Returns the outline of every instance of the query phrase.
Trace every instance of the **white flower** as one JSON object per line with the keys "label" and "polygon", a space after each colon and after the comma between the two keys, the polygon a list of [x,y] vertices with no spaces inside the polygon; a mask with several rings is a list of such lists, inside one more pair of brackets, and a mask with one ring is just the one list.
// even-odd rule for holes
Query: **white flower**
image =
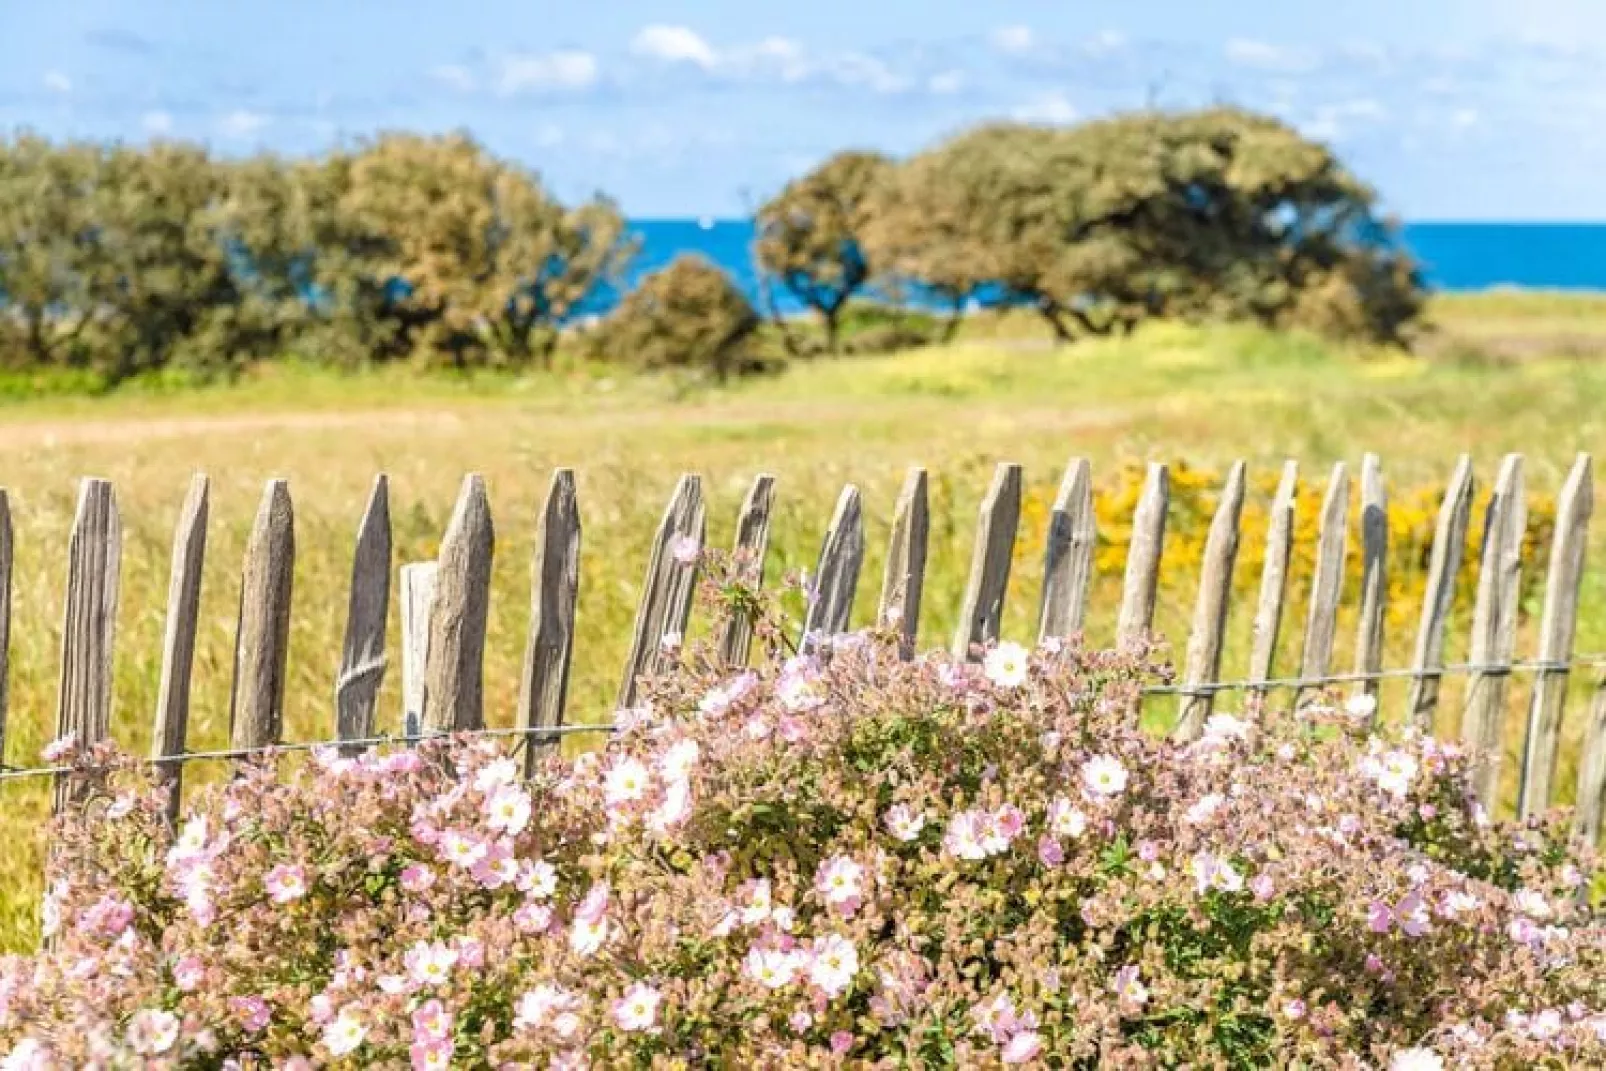
{"label": "white flower", "polygon": [[798,958],[795,954],[775,949],[763,949],[753,947],[746,958],[744,966],[749,977],[772,990],[784,988],[794,980],[799,966]]}
{"label": "white flower", "polygon": [[1551,907],[1542,894],[1528,889],[1524,889],[1517,892],[1513,897],[1513,903],[1517,910],[1531,918],[1538,919],[1549,918],[1553,913]]}
{"label": "white flower", "polygon": [[524,864],[517,882],[519,890],[526,893],[533,899],[547,899],[555,892],[557,884],[557,874],[555,868],[543,859]]}
{"label": "white flower", "polygon": [[817,873],[815,888],[829,904],[840,905],[857,902],[861,897],[863,870],[861,866],[846,856],[836,856],[823,862]]}
{"label": "white flower", "polygon": [[458,959],[458,953],[441,941],[430,942],[418,941],[405,953],[404,962],[409,974],[416,983],[423,985],[439,985],[447,980]]}
{"label": "white flower", "polygon": [[1079,839],[1087,828],[1087,816],[1063,797],[1056,797],[1051,803],[1048,809],[1048,821],[1051,831],[1057,836],[1072,839]]}
{"label": "white flower", "polygon": [[849,988],[858,970],[859,963],[856,949],[852,942],[838,935],[831,935],[815,940],[809,968],[809,977],[816,987],[829,998],[833,998]]}
{"label": "white flower", "polygon": [[987,652],[983,664],[984,673],[995,686],[1002,688],[1015,688],[1024,683],[1027,676],[1027,652],[1021,645],[1011,642],[1003,642]]}
{"label": "white flower", "polygon": [[656,1022],[661,995],[657,990],[643,983],[637,982],[628,988],[623,995],[613,1006],[614,1019],[622,1029],[628,1032],[636,1032],[650,1030]]}
{"label": "white flower", "polygon": [[682,565],[689,565],[696,562],[701,552],[701,543],[696,537],[683,533],[675,536],[670,545],[671,555],[675,562]]}
{"label": "white flower", "polygon": [[890,808],[884,818],[884,822],[889,833],[898,840],[908,842],[915,840],[923,828],[926,820],[924,815],[903,804],[898,804]]}
{"label": "white flower", "polygon": [[943,842],[944,850],[957,858],[974,861],[986,858],[988,854],[985,842],[985,832],[986,816],[974,811],[965,811],[954,815],[950,820]]}
{"label": "white flower", "polygon": [[1393,1056],[1389,1065],[1389,1071],[1443,1071],[1444,1065],[1443,1059],[1430,1048],[1410,1048],[1397,1051]]}
{"label": "white flower", "polygon": [[476,774],[473,784],[474,790],[484,795],[490,795],[498,788],[516,783],[519,777],[519,769],[515,760],[503,756],[482,767]]}
{"label": "white flower", "polygon": [[167,1052],[177,1040],[179,1029],[179,1021],[172,1013],[158,1009],[142,1009],[133,1016],[127,1029],[127,1038],[130,1045],[136,1052],[145,1055],[154,1055]]}
{"label": "white flower", "polygon": [[33,1038],[24,1038],[16,1044],[0,1063],[0,1071],[52,1071],[56,1067],[44,1046]]}
{"label": "white flower", "polygon": [[700,755],[699,745],[694,740],[681,740],[667,749],[660,760],[659,767],[665,779],[670,781],[683,780],[689,777]]}
{"label": "white flower", "polygon": [[352,1053],[363,1043],[367,1030],[363,1023],[354,1017],[350,1009],[343,1009],[335,1019],[326,1026],[323,1035],[323,1041],[331,1054],[338,1057]]}
{"label": "white flower", "polygon": [[531,814],[531,802],[529,796],[521,789],[511,786],[504,786],[495,790],[485,802],[486,824],[490,829],[504,832],[511,836],[515,836],[525,829]]}
{"label": "white flower", "polygon": [[1230,714],[1219,713],[1212,715],[1207,719],[1203,728],[1203,738],[1206,742],[1219,745],[1229,741],[1247,739],[1249,731],[1249,723]]}
{"label": "white flower", "polygon": [[1363,720],[1370,719],[1377,710],[1377,700],[1374,696],[1364,693],[1353,696],[1345,702],[1345,713],[1354,720]]}
{"label": "white flower", "polygon": [[1101,755],[1088,760],[1082,767],[1083,781],[1088,791],[1098,796],[1114,796],[1122,793],[1128,782],[1128,774],[1124,766],[1114,757]]}
{"label": "white flower", "polygon": [[1380,789],[1398,798],[1402,798],[1408,793],[1418,771],[1418,762],[1411,754],[1401,751],[1392,751],[1383,755],[1373,769],[1372,776]]}
{"label": "white flower", "polygon": [[608,804],[613,805],[641,800],[646,792],[649,775],[647,768],[639,761],[633,758],[623,758],[616,762],[610,769],[605,779],[605,792]]}
{"label": "white flower", "polygon": [[1188,824],[1197,825],[1205,823],[1217,812],[1224,802],[1224,797],[1216,792],[1203,797],[1190,806],[1184,814],[1184,819]]}
{"label": "white flower", "polygon": [[570,936],[570,947],[578,956],[589,956],[594,954],[602,947],[608,932],[608,925],[605,917],[584,917],[575,919]]}

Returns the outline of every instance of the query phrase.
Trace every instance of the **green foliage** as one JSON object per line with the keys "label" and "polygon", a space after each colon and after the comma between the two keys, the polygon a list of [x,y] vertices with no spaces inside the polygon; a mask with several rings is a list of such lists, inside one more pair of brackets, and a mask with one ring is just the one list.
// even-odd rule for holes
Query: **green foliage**
{"label": "green foliage", "polygon": [[891,160],[879,153],[847,150],[837,154],[812,171],[788,184],[779,195],[760,208],[756,222],[758,235],[755,250],[760,268],[776,277],[789,292],[819,315],[826,331],[826,347],[831,353],[838,350],[839,320],[846,304],[871,278],[871,266],[865,257],[863,235],[870,223],[873,200],[894,169]]}
{"label": "green foliage", "polygon": [[624,363],[648,370],[688,370],[723,381],[731,376],[760,372],[770,366],[753,344],[760,321],[757,312],[727,274],[699,255],[688,254],[676,258],[670,265],[646,277],[586,338],[583,347],[593,359]]}

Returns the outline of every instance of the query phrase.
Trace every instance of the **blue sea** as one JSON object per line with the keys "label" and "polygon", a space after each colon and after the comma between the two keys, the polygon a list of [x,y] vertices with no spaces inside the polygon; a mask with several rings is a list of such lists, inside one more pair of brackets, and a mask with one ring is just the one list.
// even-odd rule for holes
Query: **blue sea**
{"label": "blue sea", "polygon": [[[1448,292],[1474,291],[1497,287],[1574,290],[1606,290],[1606,224],[1468,223],[1407,223],[1403,228],[1403,241],[1423,265],[1431,288]],[[632,221],[632,229],[642,240],[642,249],[627,282],[663,266],[682,252],[699,252],[730,272],[755,301],[759,292],[751,258],[753,227],[748,220],[640,219]],[[790,311],[794,304],[777,295],[781,309]]]}

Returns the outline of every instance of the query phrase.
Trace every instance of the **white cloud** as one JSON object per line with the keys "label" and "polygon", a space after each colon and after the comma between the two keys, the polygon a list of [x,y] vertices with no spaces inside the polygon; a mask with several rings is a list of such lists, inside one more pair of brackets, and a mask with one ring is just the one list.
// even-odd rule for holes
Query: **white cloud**
{"label": "white cloud", "polygon": [[501,58],[498,90],[503,95],[512,95],[524,92],[585,89],[597,83],[600,71],[598,60],[590,53],[573,49],[535,55],[512,55]]}
{"label": "white cloud", "polygon": [[886,94],[901,92],[909,87],[909,79],[894,72],[884,63],[876,58],[858,53],[848,53],[838,58],[831,64],[829,72],[831,77],[840,84],[857,87],[861,86],[877,93]]}
{"label": "white cloud", "polygon": [[50,70],[43,76],[43,85],[51,91],[60,94],[66,94],[72,92],[73,84],[70,78],[62,72],[55,70]]}
{"label": "white cloud", "polygon": [[1251,39],[1236,38],[1227,42],[1225,49],[1226,58],[1232,63],[1239,66],[1269,71],[1292,72],[1309,70],[1313,64],[1309,54],[1300,50],[1276,45],[1267,42]]}
{"label": "white cloud", "polygon": [[657,24],[646,26],[634,36],[630,44],[630,51],[636,55],[650,57],[670,62],[687,62],[706,69],[712,68],[718,61],[718,56],[710,44],[689,27]]}
{"label": "white cloud", "polygon": [[268,117],[260,113],[243,110],[236,110],[225,116],[219,123],[220,129],[225,136],[238,139],[247,138],[266,127],[270,121]]}
{"label": "white cloud", "polygon": [[145,113],[141,119],[141,125],[148,133],[156,135],[164,135],[172,131],[173,125],[173,120],[170,114],[164,111],[157,110]]}
{"label": "white cloud", "polygon": [[438,65],[430,71],[431,79],[460,92],[470,92],[476,87],[476,81],[472,73],[466,68],[460,65],[452,64]]}
{"label": "white cloud", "polygon": [[1091,55],[1099,56],[1106,55],[1124,50],[1129,42],[1126,35],[1118,31],[1106,30],[1093,36],[1082,44],[1083,51]]}
{"label": "white cloud", "polygon": [[1069,123],[1078,118],[1079,112],[1062,91],[1051,91],[1038,96],[1015,109],[1013,114],[1016,119],[1024,122]]}
{"label": "white cloud", "polygon": [[932,76],[927,83],[928,91],[936,95],[952,95],[962,90],[966,85],[968,80],[964,72],[957,70],[949,70]]}
{"label": "white cloud", "polygon": [[773,75],[786,82],[799,82],[808,75],[812,67],[801,44],[785,37],[771,36],[753,44],[734,47],[714,60],[720,67],[738,75],[758,76]]}
{"label": "white cloud", "polygon": [[990,36],[991,45],[997,50],[1009,54],[1023,53],[1031,49],[1035,42],[1035,36],[1030,27],[1023,25],[1009,25],[996,28]]}

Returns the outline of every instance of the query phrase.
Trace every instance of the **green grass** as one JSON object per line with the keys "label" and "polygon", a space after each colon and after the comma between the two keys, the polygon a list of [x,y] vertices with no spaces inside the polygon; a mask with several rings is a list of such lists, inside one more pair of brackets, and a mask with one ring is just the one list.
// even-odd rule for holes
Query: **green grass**
{"label": "green grass", "polygon": [[[125,529],[113,733],[134,750],[146,750],[156,695],[172,526],[190,474],[200,468],[213,478],[213,506],[196,662],[190,747],[213,748],[226,742],[234,623],[245,538],[265,479],[288,476],[295,502],[297,551],[285,734],[294,740],[328,736],[354,529],[375,472],[391,474],[396,563],[433,557],[464,472],[486,474],[497,530],[486,675],[490,722],[510,723],[527,620],[533,524],[553,466],[576,468],[585,530],[571,713],[576,721],[605,718],[619,678],[649,538],[679,472],[704,474],[713,543],[728,545],[740,500],[756,471],[776,473],[778,501],[768,576],[811,565],[841,484],[855,481],[865,495],[870,546],[854,618],[872,615],[892,505],[908,464],[931,470],[933,518],[924,638],[945,644],[952,633],[980,496],[997,461],[1022,462],[1033,501],[1050,500],[1067,457],[1084,454],[1107,480],[1121,463],[1150,458],[1218,468],[1241,456],[1260,474],[1296,457],[1309,480],[1369,449],[1381,453],[1392,487],[1443,481],[1459,451],[1471,453],[1484,480],[1506,450],[1526,453],[1530,487],[1553,493],[1576,450],[1606,451],[1606,364],[1540,354],[1521,361],[1430,360],[1391,352],[1336,349],[1313,339],[1240,328],[1149,327],[1133,337],[1052,350],[1034,344],[1034,324],[1018,319],[967,326],[968,341],[894,356],[807,361],[774,378],[680,396],[673,384],[582,369],[554,376],[417,377],[395,369],[342,376],[294,365],[263,370],[237,383],[177,389],[150,383],[92,398],[58,392],[24,400],[0,389],[0,482],[11,489],[17,538],[7,762],[28,764],[52,734],[66,543],[78,477],[97,474],[114,480]],[[44,785],[0,786],[0,947],[26,947],[34,930]],[[1561,319],[1593,332],[1606,324],[1606,305],[1593,298],[1587,316],[1545,297],[1526,307],[1493,297],[1436,305],[1434,313],[1456,331],[1474,332],[1481,315],[1528,322],[1536,338]],[[1193,566],[1169,567],[1157,624],[1180,641],[1192,606]],[[1013,580],[1005,633],[1029,637],[1037,600],[1036,562],[1026,562]],[[1579,649],[1606,650],[1606,588],[1597,569],[1587,582]],[[1119,578],[1100,577],[1090,629],[1096,643],[1109,639]],[[1303,593],[1291,592],[1280,663],[1291,666],[1303,627]],[[1228,667],[1240,666],[1250,610],[1235,606]],[[382,729],[396,726],[400,684],[394,670],[384,680]],[[1390,665],[1409,657],[1409,627],[1389,634]],[[1586,683],[1580,681],[1566,733],[1575,751]],[[1513,710],[1526,701],[1526,682],[1513,686]],[[1348,627],[1335,664],[1348,666]],[[1464,627],[1449,654],[1464,656]],[[219,775],[196,766],[192,783]]]}

